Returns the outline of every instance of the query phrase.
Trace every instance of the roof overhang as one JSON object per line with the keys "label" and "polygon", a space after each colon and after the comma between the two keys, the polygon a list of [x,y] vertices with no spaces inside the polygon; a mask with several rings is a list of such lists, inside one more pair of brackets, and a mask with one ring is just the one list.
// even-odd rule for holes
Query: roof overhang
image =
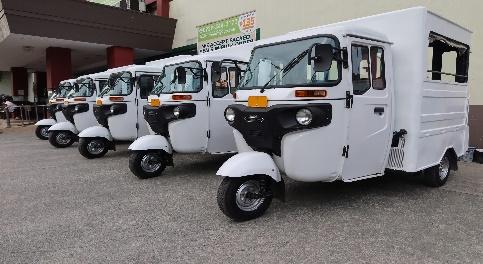
{"label": "roof overhang", "polygon": [[[111,46],[131,47],[135,49],[137,58],[151,56],[171,50],[176,24],[176,20],[109,6],[102,5],[80,0],[0,0],[0,57],[4,60],[4,55],[8,55],[14,58],[29,56],[24,47],[35,49],[43,49],[47,46],[69,48],[73,49],[73,64],[80,64],[74,60],[74,53],[78,52],[87,54],[94,49],[98,49],[97,53],[105,54],[105,48]],[[29,65],[21,65],[13,60],[10,67],[23,67]],[[0,71],[5,69],[5,61],[0,64]],[[12,46],[18,48],[10,50]],[[88,61],[92,64],[95,61]]]}

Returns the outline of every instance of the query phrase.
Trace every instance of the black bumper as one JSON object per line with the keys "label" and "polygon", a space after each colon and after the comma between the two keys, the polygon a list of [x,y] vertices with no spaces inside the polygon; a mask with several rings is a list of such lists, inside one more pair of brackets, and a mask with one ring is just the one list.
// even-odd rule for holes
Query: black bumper
{"label": "black bumper", "polygon": [[[114,103],[116,104],[104,105],[94,105],[93,109],[94,115],[95,116],[98,123],[104,127],[108,128],[108,117],[123,114],[127,112],[127,105],[124,103]],[[113,111],[110,110],[112,109]]]}
{"label": "black bumper", "polygon": [[[236,104],[228,106],[233,109],[235,113],[235,118],[233,122],[228,123],[240,132],[249,146],[256,150],[279,156],[281,155],[281,143],[283,136],[291,132],[322,127],[330,124],[332,119],[332,106],[328,103],[320,103],[316,104],[293,105],[291,104],[277,105],[266,108],[251,108],[244,105]],[[296,120],[296,113],[301,109],[307,109],[311,111],[313,116],[312,122],[308,125],[300,125]]]}
{"label": "black bumper", "polygon": [[[183,104],[169,105],[162,105],[158,107],[155,107],[147,105],[144,106],[144,118],[151,128],[157,135],[161,135],[165,137],[169,137],[168,125],[171,121],[190,118],[196,116],[196,105],[192,103],[181,103]],[[173,111],[175,107],[180,107],[180,113],[179,117],[174,117]]]}

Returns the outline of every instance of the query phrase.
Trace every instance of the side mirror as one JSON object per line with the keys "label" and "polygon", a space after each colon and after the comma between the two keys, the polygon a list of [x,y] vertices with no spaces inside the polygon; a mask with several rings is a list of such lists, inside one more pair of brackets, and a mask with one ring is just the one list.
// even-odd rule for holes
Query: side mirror
{"label": "side mirror", "polygon": [[179,84],[186,84],[186,69],[184,67],[180,66],[178,67],[177,67],[175,71],[177,82]]}
{"label": "side mirror", "polygon": [[314,50],[315,55],[313,58],[311,55],[311,51],[310,54],[308,64],[310,65],[313,60],[314,70],[316,72],[324,72],[330,70],[334,58],[333,47],[329,44],[315,44],[312,50]]}
{"label": "side mirror", "polygon": [[221,63],[217,61],[213,62],[212,61],[211,70],[211,79],[212,83],[214,83],[220,81],[221,77]]}

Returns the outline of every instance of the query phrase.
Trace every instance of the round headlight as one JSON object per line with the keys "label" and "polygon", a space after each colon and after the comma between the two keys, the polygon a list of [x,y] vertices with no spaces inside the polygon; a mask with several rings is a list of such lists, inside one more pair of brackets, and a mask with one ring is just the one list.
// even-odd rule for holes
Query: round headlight
{"label": "round headlight", "polygon": [[79,105],[75,106],[75,107],[74,111],[77,112],[81,111],[80,110],[80,105]]}
{"label": "round headlight", "polygon": [[174,108],[173,111],[173,115],[177,118],[179,118],[181,111],[180,107],[178,106]]}
{"label": "round headlight", "polygon": [[62,105],[60,104],[58,104],[56,108],[58,110],[56,111],[61,111],[62,109]]}
{"label": "round headlight", "polygon": [[301,125],[309,125],[312,121],[313,116],[312,115],[311,111],[307,109],[300,109],[296,114],[296,118],[297,122]]}
{"label": "round headlight", "polygon": [[233,122],[235,118],[235,111],[231,108],[227,108],[225,111],[225,119],[229,122]]}
{"label": "round headlight", "polygon": [[110,108],[110,113],[112,114],[116,114],[117,108],[115,105],[112,105]]}

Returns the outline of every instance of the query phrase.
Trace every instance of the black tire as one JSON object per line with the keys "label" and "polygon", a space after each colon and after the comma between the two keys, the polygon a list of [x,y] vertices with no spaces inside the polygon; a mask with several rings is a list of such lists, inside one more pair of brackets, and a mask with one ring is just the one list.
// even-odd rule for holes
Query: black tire
{"label": "black tire", "polygon": [[[108,146],[109,146],[107,139],[103,138],[80,138],[78,148],[80,154],[84,157],[88,159],[92,159],[99,158],[103,157],[108,151],[109,150]],[[98,151],[94,152],[92,152],[92,150],[90,146],[90,144],[96,144],[99,149]]]}
{"label": "black tire", "polygon": [[439,164],[435,166],[429,168],[424,171],[424,184],[430,187],[440,187],[444,185],[447,181],[450,175],[451,169],[451,157],[450,157],[447,152],[443,157]]}
{"label": "black tire", "polygon": [[253,219],[262,216],[270,205],[272,200],[272,195],[267,195],[262,198],[254,198],[257,199],[264,199],[259,201],[257,206],[255,206],[249,210],[240,208],[237,202],[237,193],[243,185],[249,182],[257,182],[262,189],[263,187],[266,191],[270,191],[268,185],[269,180],[264,180],[264,177],[251,177],[233,178],[225,177],[219,187],[217,195],[217,202],[220,209],[226,216],[236,221],[244,221]]}
{"label": "black tire", "polygon": [[57,148],[65,148],[71,146],[75,141],[75,136],[72,132],[68,131],[49,131],[49,137],[48,139],[51,145]]}
{"label": "black tire", "polygon": [[[166,167],[166,160],[162,152],[158,151],[132,151],[129,156],[129,167],[132,173],[141,179],[146,179],[155,177],[160,176]],[[155,163],[143,165],[143,163],[149,163],[150,161]],[[151,165],[154,167],[149,169],[145,167]]]}
{"label": "black tire", "polygon": [[48,134],[48,130],[50,127],[51,126],[47,126],[43,125],[45,126],[37,126],[35,132],[36,135],[39,139],[44,140],[48,140],[49,138]]}

